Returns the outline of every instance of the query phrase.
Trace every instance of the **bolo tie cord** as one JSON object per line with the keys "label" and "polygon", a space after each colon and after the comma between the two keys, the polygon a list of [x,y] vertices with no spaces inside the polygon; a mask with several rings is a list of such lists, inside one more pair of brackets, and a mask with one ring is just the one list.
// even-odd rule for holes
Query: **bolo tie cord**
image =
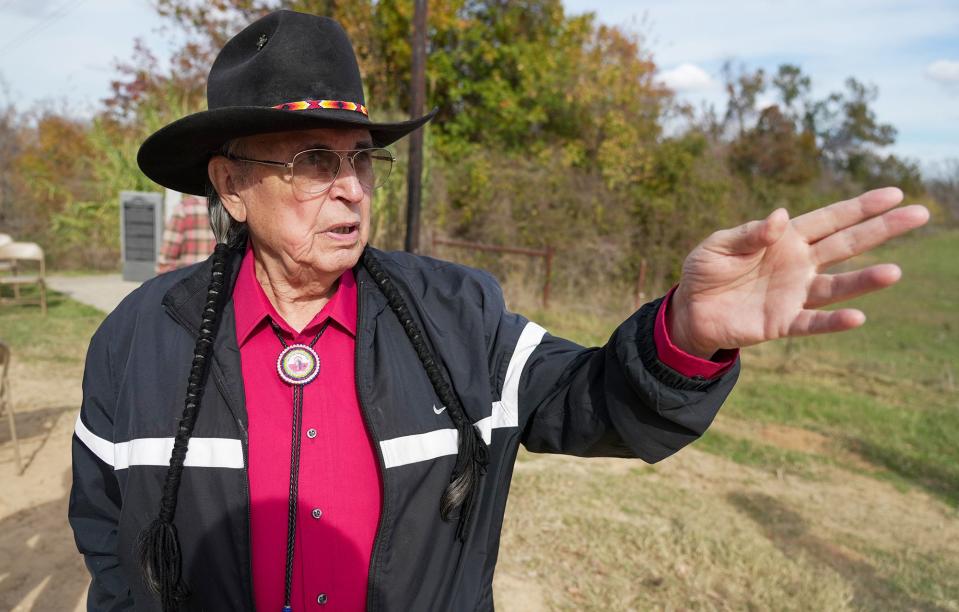
{"label": "bolo tie cord", "polygon": [[[300,461],[301,437],[301,425],[303,406],[303,384],[292,384],[293,403],[291,469],[288,510],[288,527],[285,574],[284,601],[283,612],[291,612],[292,584],[298,490],[298,477]],[[282,330],[276,322],[271,320],[270,323],[274,333],[285,351],[288,346],[282,335]],[[328,318],[309,345],[312,350],[330,323]],[[315,367],[319,368],[318,361]]]}

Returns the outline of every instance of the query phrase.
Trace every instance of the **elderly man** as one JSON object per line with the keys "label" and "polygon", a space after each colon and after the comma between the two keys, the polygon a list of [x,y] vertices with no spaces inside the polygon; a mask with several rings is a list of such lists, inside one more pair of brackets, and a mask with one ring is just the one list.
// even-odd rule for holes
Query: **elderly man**
{"label": "elderly man", "polygon": [[424,124],[431,116],[392,125],[370,121],[352,48],[340,26],[327,19],[280,10],[252,24],[225,45],[208,75],[209,110],[176,121],[147,139],[139,154],[141,169],[160,184],[183,192],[210,195],[211,221],[220,243],[209,261],[151,280],[110,314],[91,342],[73,448],[74,478],[69,517],[92,577],[88,601],[91,610],[250,610],[492,610],[492,578],[513,462],[520,444],[533,451],[660,460],[697,438],[710,423],[738,376],[737,348],[776,338],[849,329],[865,321],[859,310],[821,311],[817,308],[895,283],[900,271],[891,263],[833,276],[819,271],[924,223],[928,214],[922,207],[895,208],[902,196],[897,189],[882,189],[790,220],[785,210],[709,237],[686,259],[681,282],[672,293],[643,307],[620,326],[605,346],[586,350],[506,310],[496,281],[483,272],[408,254],[379,252],[367,246],[372,191],[388,177],[393,158],[383,147]]}

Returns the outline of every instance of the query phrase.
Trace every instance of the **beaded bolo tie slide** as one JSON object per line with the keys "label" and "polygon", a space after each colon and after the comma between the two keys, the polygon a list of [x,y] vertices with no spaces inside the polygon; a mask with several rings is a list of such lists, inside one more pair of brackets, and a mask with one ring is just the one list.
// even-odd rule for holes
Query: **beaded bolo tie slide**
{"label": "beaded bolo tie slide", "polygon": [[287,344],[283,337],[279,325],[272,321],[271,326],[283,349],[277,358],[277,373],[283,381],[292,386],[293,403],[291,469],[288,514],[288,531],[286,557],[284,600],[282,612],[292,612],[291,598],[292,592],[292,578],[296,523],[296,509],[298,494],[298,475],[300,462],[301,426],[303,407],[303,387],[316,378],[320,370],[320,359],[313,348],[330,323],[328,318],[310,344]]}

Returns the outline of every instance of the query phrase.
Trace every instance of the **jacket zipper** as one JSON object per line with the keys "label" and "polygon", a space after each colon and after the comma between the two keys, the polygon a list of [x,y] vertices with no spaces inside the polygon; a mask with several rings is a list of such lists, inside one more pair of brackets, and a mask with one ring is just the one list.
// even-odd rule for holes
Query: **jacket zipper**
{"label": "jacket zipper", "polygon": [[[235,421],[241,432],[243,456],[244,461],[243,468],[243,487],[247,518],[247,545],[249,553],[247,556],[247,564],[248,574],[250,582],[247,586],[246,591],[251,612],[255,610],[255,603],[252,586],[253,580],[252,551],[252,519],[248,469],[249,460],[248,453],[248,432],[239,419],[235,416]],[[214,382],[224,400],[226,401],[227,394],[220,384],[218,377],[214,376]]]}
{"label": "jacket zipper", "polygon": [[245,501],[247,516],[247,541],[249,553],[247,556],[247,564],[248,574],[250,582],[247,586],[247,593],[251,612],[255,610],[255,603],[253,589],[253,582],[254,578],[252,562],[252,525],[251,504],[249,487],[248,464],[248,440],[245,430],[244,433],[243,449],[244,455],[244,485]]}
{"label": "jacket zipper", "polygon": [[379,440],[364,403],[362,389],[359,378],[361,373],[359,355],[361,344],[361,335],[364,328],[362,316],[363,308],[364,282],[358,279],[357,304],[357,335],[354,353],[354,365],[355,371],[354,382],[361,413],[375,448],[380,470],[381,504],[381,509],[379,521],[373,545],[368,573],[367,603],[366,608],[368,612],[373,612],[373,595],[374,591],[376,562],[379,550],[382,546],[383,534],[387,514],[386,475],[385,462]]}
{"label": "jacket zipper", "polygon": [[[236,415],[234,410],[230,410],[241,433],[242,449],[244,457],[243,472],[243,486],[247,517],[247,541],[248,549],[252,549],[252,521],[248,469],[248,432]],[[252,583],[253,579],[252,554],[247,554],[247,566],[250,582],[247,586],[246,591],[250,612],[255,611],[255,602],[253,595]],[[194,328],[172,308],[165,308],[168,314],[179,324],[193,335],[197,335],[199,331]],[[224,401],[229,405],[228,394],[211,368],[207,372],[208,376],[212,377],[215,385]]]}

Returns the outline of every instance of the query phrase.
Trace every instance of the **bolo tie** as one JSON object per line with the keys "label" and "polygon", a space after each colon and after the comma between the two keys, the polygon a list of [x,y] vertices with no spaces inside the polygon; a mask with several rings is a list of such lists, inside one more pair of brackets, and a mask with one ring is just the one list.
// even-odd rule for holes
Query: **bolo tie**
{"label": "bolo tie", "polygon": [[309,344],[286,344],[279,326],[275,321],[270,321],[273,331],[283,348],[277,359],[277,371],[281,379],[292,387],[293,403],[292,434],[291,467],[288,513],[288,525],[283,612],[292,612],[291,598],[298,490],[298,476],[300,460],[302,411],[304,387],[316,378],[320,369],[320,359],[313,348],[330,323],[329,317]]}

